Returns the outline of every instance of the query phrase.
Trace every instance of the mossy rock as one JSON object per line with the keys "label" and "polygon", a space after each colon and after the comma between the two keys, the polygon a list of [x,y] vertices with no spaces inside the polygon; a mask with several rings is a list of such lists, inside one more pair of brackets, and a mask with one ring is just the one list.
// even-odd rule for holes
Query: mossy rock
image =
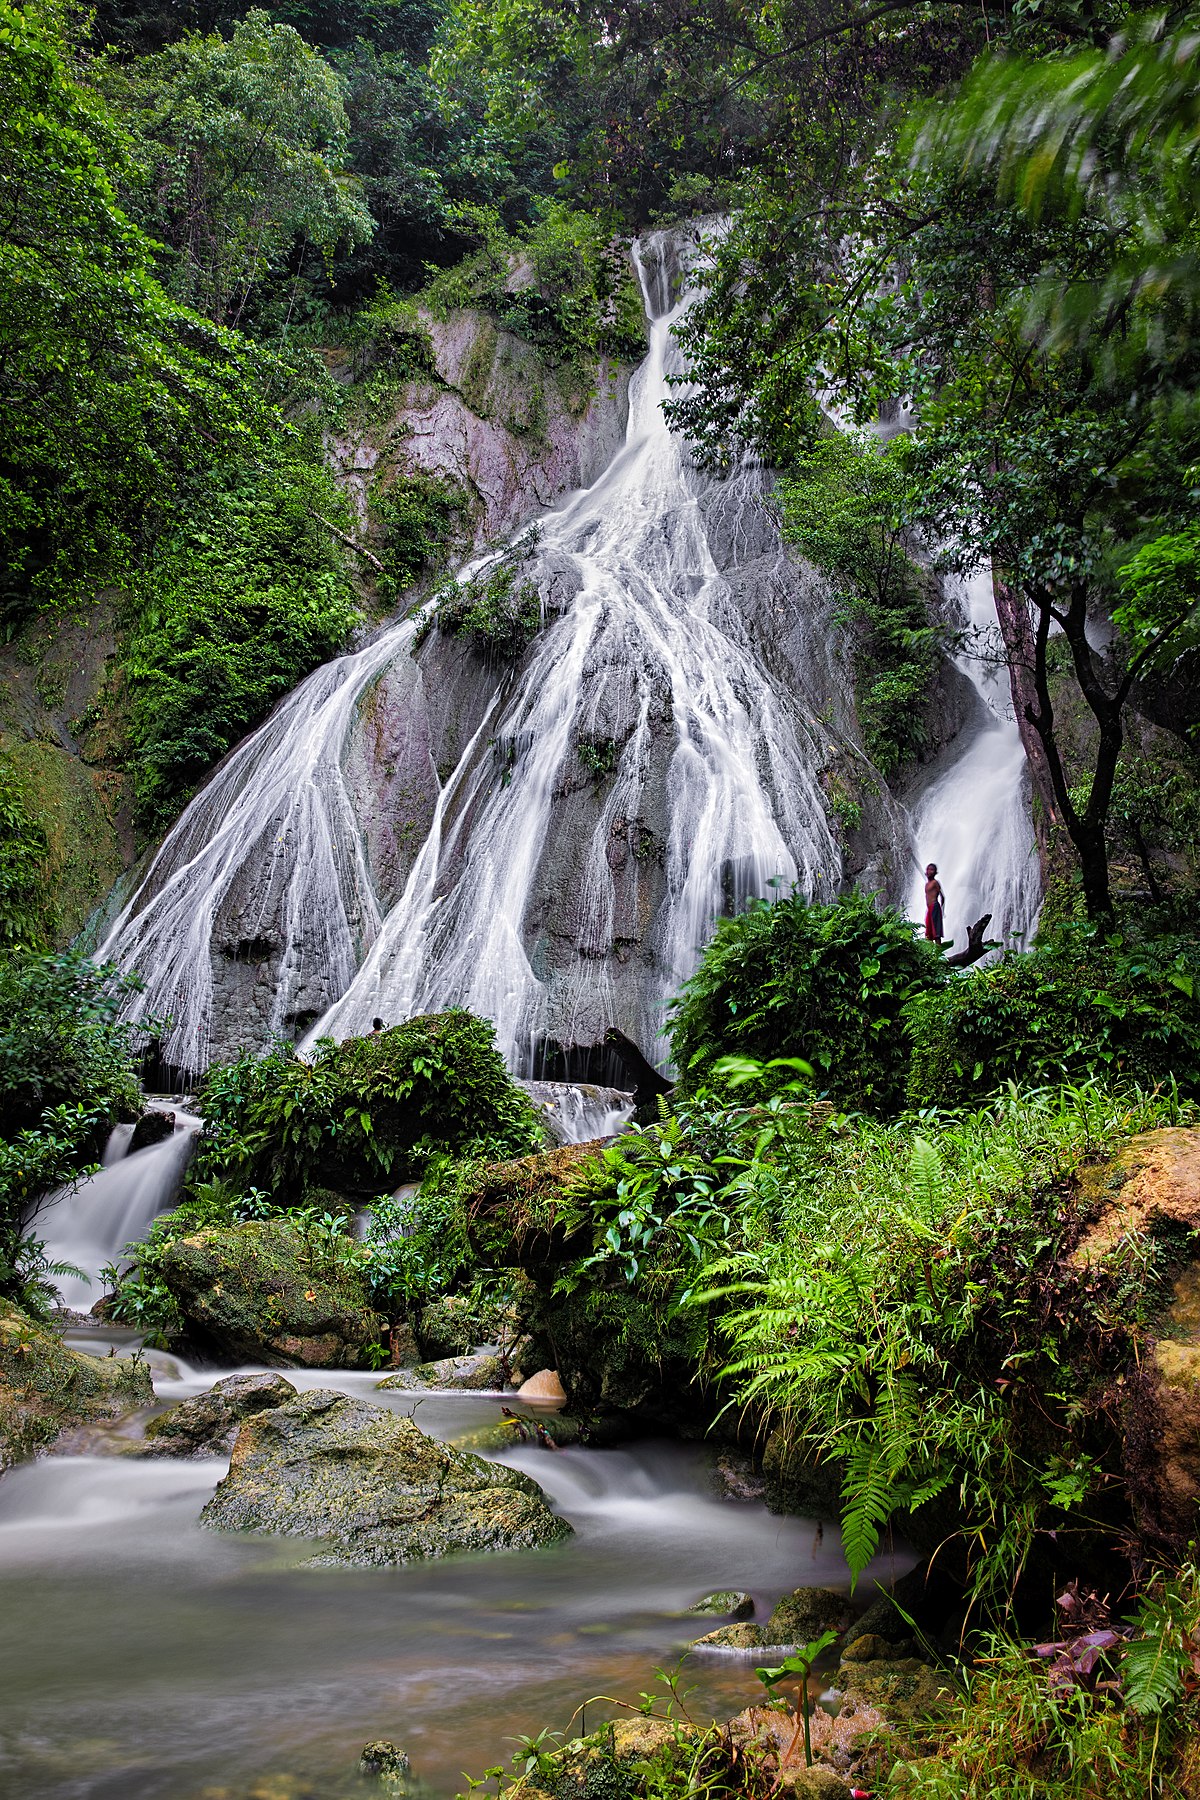
{"label": "mossy rock", "polygon": [[479,1164],[459,1187],[473,1249],[483,1258],[540,1274],[590,1247],[592,1230],[590,1215],[572,1197],[574,1187],[604,1147],[603,1141],[565,1145],[539,1154]]}
{"label": "mossy rock", "polygon": [[257,1360],[273,1366],[339,1367],[360,1364],[368,1347],[379,1343],[387,1322],[373,1311],[363,1283],[326,1258],[312,1258],[302,1237],[282,1218],[209,1229],[168,1243],[159,1255],[160,1275],[183,1315],[187,1334],[220,1354],[238,1360]]}
{"label": "mossy rock", "polygon": [[488,1339],[488,1333],[497,1329],[498,1319],[482,1314],[463,1295],[443,1295],[421,1307],[414,1322],[415,1335],[426,1363],[466,1355]]}
{"label": "mossy rock", "polygon": [[754,1613],[754,1601],[749,1593],[739,1590],[719,1590],[707,1594],[687,1609],[689,1614],[726,1616],[734,1621],[744,1621]]}
{"label": "mossy rock", "polygon": [[904,1723],[925,1718],[954,1700],[954,1691],[950,1683],[924,1662],[912,1657],[893,1660],[842,1661],[832,1682],[836,1688],[875,1708],[893,1723]]}
{"label": "mossy rock", "polygon": [[551,1511],[537,1483],[521,1473],[441,1444],[420,1431],[411,1418],[331,1391],[318,1389],[299,1395],[285,1405],[256,1413],[241,1426],[228,1472],[202,1513],[202,1523],[216,1529],[264,1532],[326,1540],[330,1547],[316,1561],[342,1565],[407,1563],[462,1552],[534,1549],[571,1536],[571,1527]]}
{"label": "mossy rock", "polygon": [[833,1589],[814,1587],[801,1587],[780,1599],[764,1628],[769,1642],[804,1644],[831,1630],[841,1635],[848,1629],[854,1616],[854,1610],[847,1596]]}
{"label": "mossy rock", "polygon": [[379,1388],[412,1391],[430,1390],[501,1391],[506,1387],[504,1364],[499,1356],[489,1353],[480,1353],[419,1364],[410,1369],[403,1369],[379,1382]]}
{"label": "mossy rock", "polygon": [[216,1383],[208,1392],[183,1401],[148,1423],[141,1452],[144,1456],[207,1457],[230,1454],[243,1421],[254,1413],[282,1405],[295,1398],[297,1390],[280,1375],[262,1373],[231,1376]]}
{"label": "mossy rock", "polygon": [[33,1319],[8,1302],[0,1301],[0,1473],[24,1460],[52,1442],[63,1430],[98,1420],[115,1418],[153,1404],[154,1398],[149,1369],[144,1363],[129,1357],[97,1358],[68,1348],[53,1329]]}

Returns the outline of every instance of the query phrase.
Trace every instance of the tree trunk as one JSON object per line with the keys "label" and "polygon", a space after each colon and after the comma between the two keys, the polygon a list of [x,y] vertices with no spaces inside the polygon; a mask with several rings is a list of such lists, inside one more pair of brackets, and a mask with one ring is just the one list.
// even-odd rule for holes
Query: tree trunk
{"label": "tree trunk", "polygon": [[1005,581],[999,568],[993,561],[992,574],[995,609],[1006,656],[1015,718],[1029,766],[1037,804],[1033,809],[1035,831],[1044,884],[1050,873],[1050,848],[1053,835],[1063,822],[1045,745],[1034,721],[1038,708],[1036,676],[1036,648],[1028,608],[1016,591]]}

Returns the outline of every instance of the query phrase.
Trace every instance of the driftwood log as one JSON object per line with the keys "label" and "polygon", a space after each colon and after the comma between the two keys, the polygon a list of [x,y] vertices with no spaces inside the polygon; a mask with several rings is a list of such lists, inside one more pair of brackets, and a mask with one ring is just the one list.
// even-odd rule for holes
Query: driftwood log
{"label": "driftwood log", "polygon": [[989,912],[968,927],[966,948],[946,958],[947,967],[965,967],[978,961],[991,949],[998,947],[998,941],[985,939],[985,934],[993,916]]}

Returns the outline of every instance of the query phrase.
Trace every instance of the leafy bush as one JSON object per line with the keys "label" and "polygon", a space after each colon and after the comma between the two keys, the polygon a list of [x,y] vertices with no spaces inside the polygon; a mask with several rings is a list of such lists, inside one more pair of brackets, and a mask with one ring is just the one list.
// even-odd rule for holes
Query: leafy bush
{"label": "leafy bush", "polygon": [[193,1184],[218,1175],[240,1194],[255,1186],[276,1202],[296,1206],[315,1185],[374,1195],[382,1185],[420,1176],[435,1153],[519,1155],[541,1144],[532,1103],[511,1079],[494,1045],[493,1027],[463,1010],[450,1010],[363,1037],[319,1041],[312,1062],[302,1060],[291,1045],[281,1045],[264,1056],[247,1056],[209,1070],[200,1095],[205,1125],[193,1171]]}
{"label": "leafy bush", "polygon": [[760,1216],[746,1249],[709,1264],[721,1281],[698,1298],[723,1303],[739,1399],[766,1410],[811,1457],[841,1469],[843,1546],[853,1572],[866,1566],[894,1514],[935,1508],[924,1529],[936,1542],[957,1532],[977,1592],[1000,1605],[1037,1539],[1080,1522],[1120,1524],[1122,1380],[1138,1366],[1139,1346],[1167,1290],[1169,1246],[1124,1238],[1100,1264],[1072,1262],[1095,1187],[1078,1176],[1137,1132],[1192,1117],[1176,1100],[1083,1089],[1008,1096],[977,1115],[877,1123],[837,1120],[815,1127],[797,1114],[787,1156],[753,1172],[758,1201],[774,1213],[768,1228]]}
{"label": "leafy bush", "polygon": [[151,1021],[134,1026],[119,1017],[123,996],[137,983],[72,951],[52,955],[16,954],[0,960],[0,1117],[6,1139],[37,1125],[46,1107],[85,1105],[108,1123],[137,1114],[141,1101],[134,1066],[136,1053],[155,1027]]}
{"label": "leafy bush", "polygon": [[856,893],[830,904],[812,904],[795,894],[770,904],[758,901],[736,917],[720,921],[695,973],[674,1005],[668,1033],[685,1092],[710,1079],[718,1061],[731,1053],[760,1060],[801,1056],[814,1067],[817,1085],[838,1102],[879,1112],[900,1110],[904,1097],[909,1052],[901,1025],[902,1011],[915,994],[938,987],[948,974],[936,949],[916,937],[914,926],[893,908],[878,912],[869,897]]}
{"label": "leafy bush", "polygon": [[139,616],[131,637],[127,664],[133,699],[131,739],[137,758],[137,807],[147,829],[167,821],[212,765],[306,674],[337,651],[358,616],[342,550],[324,520],[350,530],[344,502],[327,472],[300,459],[279,456],[268,463],[229,468],[198,501],[190,523],[163,546],[141,586]]}
{"label": "leafy bush", "polygon": [[385,532],[380,556],[386,571],[386,581],[380,584],[381,597],[391,598],[411,584],[424,569],[442,567],[467,511],[467,496],[460,483],[417,469],[397,478],[391,485],[372,494],[372,513]]}
{"label": "leafy bush", "polygon": [[466,638],[476,649],[505,661],[518,661],[543,626],[542,604],[536,585],[530,580],[521,580],[519,571],[533,544],[529,532],[521,540],[478,574],[459,582],[449,582],[436,599],[434,615],[438,628],[449,635]]}
{"label": "leafy bush", "polygon": [[874,437],[839,434],[818,438],[806,456],[796,461],[779,486],[784,537],[832,578],[841,600],[835,620],[850,627],[859,713],[865,747],[879,769],[887,776],[924,749],[926,705],[944,634],[929,614],[922,573],[908,554],[903,518],[908,485],[903,463],[904,443],[896,441],[882,451]]}
{"label": "leafy bush", "polygon": [[0,752],[0,953],[14,949],[43,949],[48,935],[48,899],[43,886],[43,869],[48,846],[45,830],[29,809],[28,797],[9,756]]}
{"label": "leafy bush", "polygon": [[1200,1095],[1200,943],[1163,939],[1142,945],[1105,937],[1094,925],[1064,925],[1033,950],[969,974],[914,999],[904,1015],[913,1046],[908,1095],[915,1104],[955,1104],[994,1091],[1008,1081],[1037,1084],[1097,1074],[1146,1086],[1173,1080],[1185,1096]]}
{"label": "leafy bush", "polygon": [[591,369],[602,354],[640,361],[645,351],[645,324],[640,293],[633,274],[626,242],[613,237],[600,217],[549,200],[541,202],[538,219],[518,235],[508,233],[495,213],[479,206],[461,206],[456,215],[456,227],[477,246],[462,262],[433,276],[422,297],[433,312],[443,314],[452,307],[474,306],[487,308],[504,328],[534,344],[553,361],[572,364],[581,372]]}

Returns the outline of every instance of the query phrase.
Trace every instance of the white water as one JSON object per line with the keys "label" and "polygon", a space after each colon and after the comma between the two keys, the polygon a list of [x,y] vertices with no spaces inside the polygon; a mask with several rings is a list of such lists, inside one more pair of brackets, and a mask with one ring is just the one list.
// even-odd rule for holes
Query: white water
{"label": "white water", "polygon": [[[651,327],[649,355],[632,380],[626,444],[600,481],[541,521],[541,558],[579,588],[568,612],[543,629],[515,690],[502,679],[479,727],[440,789],[432,825],[397,905],[381,918],[343,765],[357,708],[371,681],[409,650],[413,624],[395,625],[368,648],[319,670],[228,760],[184,814],[98,953],[144,978],[138,1009],[175,1017],[163,1054],[177,1067],[203,1067],[213,1031],[213,969],[223,915],[236,916],[238,938],[253,941],[256,917],[269,938],[282,920],[287,952],[254,1021],[264,1037],[299,1014],[323,1013],[306,1041],[460,1003],[492,1020],[509,1066],[528,1072],[552,1014],[558,1041],[570,1042],[569,1020],[581,1011],[614,1022],[615,887],[608,859],[615,826],[639,818],[653,770],[652,734],[674,733],[666,776],[665,900],[648,924],[652,966],[643,1011],[652,1037],[668,997],[691,971],[725,899],[721,880],[736,869],[739,898],[796,883],[807,893],[834,891],[841,867],[816,780],[816,735],[799,702],[774,684],[753,655],[738,605],[712,557],[698,496],[703,486],[662,416],[669,375],[681,368],[670,332],[689,300],[673,301],[667,236],[659,233],[636,252]],[[582,737],[601,734],[616,691],[635,721],[606,789],[600,818],[558,907],[569,920],[576,953],[568,970],[548,974],[539,964],[528,914],[537,882],[556,884],[543,862],[561,767]],[[498,781],[493,740],[517,747],[507,781]]]}
{"label": "white water", "polygon": [[616,1135],[633,1116],[635,1099],[631,1093],[588,1083],[523,1081],[518,1084],[524,1087],[539,1110],[555,1141],[560,1144],[584,1143]]}
{"label": "white water", "polygon": [[965,948],[967,927],[985,913],[993,914],[988,936],[1019,946],[1033,932],[1041,902],[1040,869],[1031,821],[1026,758],[1011,707],[1004,667],[980,654],[985,640],[995,638],[996,618],[990,573],[982,568],[962,583],[962,601],[973,639],[957,659],[982,701],[978,724],[964,726],[965,750],[955,741],[953,762],[931,781],[913,809],[912,822],[916,860],[908,904],[909,917],[925,921],[924,868],[936,862],[945,895],[945,936]]}
{"label": "white water", "polygon": [[459,1003],[495,1021],[500,1047],[514,1068],[527,1067],[547,1024],[546,985],[531,962],[523,928],[550,823],[558,773],[595,707],[588,670],[615,664],[636,697],[637,725],[623,747],[585,856],[580,890],[573,898],[580,1005],[591,982],[604,986],[613,939],[614,888],[607,858],[616,820],[638,817],[651,760],[652,715],[667,699],[676,737],[667,777],[671,828],[666,849],[667,899],[656,927],[660,1009],[692,969],[722,907],[722,868],[736,865],[747,893],[766,895],[774,883],[811,893],[828,884],[839,863],[814,775],[812,746],[802,725],[752,655],[727,583],[714,564],[698,502],[695,476],[662,414],[670,377],[682,369],[670,332],[691,301],[670,302],[671,273],[661,237],[634,251],[651,324],[649,355],[632,380],[626,444],[600,481],[540,522],[542,556],[577,574],[581,588],[567,616],[541,634],[517,693],[485,723],[488,735],[520,748],[508,785],[498,784],[476,736],[447,784],[434,824],[404,892],[347,991],[309,1035],[350,1035],[368,1028],[373,1015],[400,1018]]}
{"label": "white water", "polygon": [[[463,1775],[509,1759],[516,1734],[566,1726],[583,1701],[590,1730],[614,1710],[590,1699],[606,1693],[632,1704],[712,1621],[680,1614],[712,1588],[747,1588],[762,1619],[781,1593],[801,1583],[847,1586],[836,1529],[818,1540],[811,1522],[717,1497],[703,1447],[649,1442],[609,1451],[517,1449],[502,1459],[530,1472],[576,1529],[570,1540],[533,1554],[464,1556],[401,1568],[305,1568],[316,1546],[306,1540],[201,1531],[197,1515],[227,1465],[222,1461],[138,1461],[98,1454],[46,1458],[8,1473],[0,1491],[0,1794],[23,1800],[249,1800],[253,1794],[318,1794],[340,1800],[366,1793],[355,1775],[361,1746],[381,1737],[403,1744],[429,1800],[461,1792]],[[762,1693],[745,1659],[709,1655],[690,1659],[683,1679],[695,1717],[728,1717]],[[416,1409],[421,1429],[450,1440],[500,1421],[500,1400],[442,1393]],[[375,1392],[376,1377],[340,1371],[288,1371],[297,1387],[328,1386],[409,1412],[415,1396]],[[213,1377],[150,1353],[162,1400],[200,1391]],[[911,1560],[881,1558],[871,1574],[891,1579]],[[864,1605],[875,1592],[869,1575],[859,1586]]]}
{"label": "white water", "polygon": [[105,1290],[99,1272],[108,1263],[122,1261],[126,1243],[144,1238],[152,1220],[171,1205],[179,1189],[202,1120],[176,1107],[174,1135],[127,1156],[125,1152],[133,1127],[118,1126],[110,1138],[101,1172],[60,1193],[34,1220],[35,1234],[44,1241],[48,1260],[70,1263],[83,1270],[86,1280],[71,1275],[54,1278],[64,1306],[86,1311]]}

